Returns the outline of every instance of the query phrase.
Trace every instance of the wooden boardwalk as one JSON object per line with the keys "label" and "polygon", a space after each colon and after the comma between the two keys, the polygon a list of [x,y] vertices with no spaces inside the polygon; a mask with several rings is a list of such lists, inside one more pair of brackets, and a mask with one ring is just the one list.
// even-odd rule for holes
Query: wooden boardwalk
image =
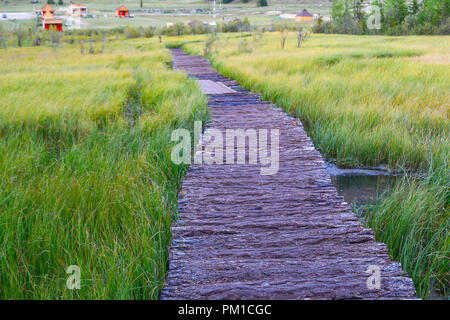
{"label": "wooden boardwalk", "polygon": [[221,82],[216,82],[209,80],[198,80],[200,87],[204,94],[211,95],[215,95],[220,94],[218,95],[224,94],[235,93],[237,92],[228,87]]}
{"label": "wooden boardwalk", "polygon": [[[227,128],[280,129],[280,161],[278,174],[262,176],[258,165],[191,165],[183,183],[179,199],[179,221],[173,225],[173,235],[167,280],[161,295],[162,299],[408,299],[415,298],[415,290],[411,280],[403,271],[400,264],[390,261],[386,245],[374,241],[373,231],[363,228],[351,209],[337,193],[327,173],[324,161],[305,132],[300,122],[290,117],[270,103],[261,100],[259,95],[241,89],[237,83],[218,74],[202,56],[187,56],[180,48],[172,51],[174,69],[181,70],[198,79],[220,82],[233,89],[237,93],[210,95],[209,105],[213,116],[207,127],[223,130]],[[368,286],[367,281],[370,275],[366,272],[370,265],[380,269],[380,289]]]}

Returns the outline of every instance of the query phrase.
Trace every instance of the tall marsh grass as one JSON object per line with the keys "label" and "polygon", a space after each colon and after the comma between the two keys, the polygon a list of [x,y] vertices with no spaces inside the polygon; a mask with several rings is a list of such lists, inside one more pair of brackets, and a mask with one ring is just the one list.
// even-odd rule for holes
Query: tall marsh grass
{"label": "tall marsh grass", "polygon": [[[449,118],[450,72],[448,56],[450,42],[448,37],[391,37],[369,36],[313,35],[298,50],[295,34],[290,34],[284,49],[280,48],[280,36],[275,33],[266,33],[255,50],[248,52],[238,51],[239,41],[223,35],[217,42],[210,58],[219,70],[248,88],[259,92],[285,110],[301,119],[316,146],[325,157],[337,159],[340,165],[349,167],[385,165],[392,169],[399,169],[421,174],[427,177],[422,181],[413,182],[406,180],[387,197],[370,209],[367,222],[376,232],[378,239],[387,243],[394,258],[400,260],[414,281],[419,295],[425,298],[432,296],[433,287],[447,294],[450,276],[448,262],[450,257],[449,236],[449,175],[450,135]],[[202,54],[202,45],[197,43],[187,43],[184,48],[193,53]]]}
{"label": "tall marsh grass", "polygon": [[375,232],[378,239],[387,244],[393,257],[401,262],[404,267],[415,281],[418,295],[422,297],[437,298],[441,296],[447,297],[449,288],[450,219],[449,220],[450,200],[449,194],[450,184],[448,171],[443,165],[434,170],[422,181],[405,179],[391,191],[386,198],[369,208],[366,218],[367,223]]}
{"label": "tall marsh grass", "polygon": [[[315,35],[300,48],[296,49],[294,33],[285,49],[280,49],[278,34],[266,34],[261,46],[251,53],[239,53],[237,40],[229,38],[216,45],[218,53],[212,57],[215,64],[223,73],[236,79],[244,86],[263,93],[265,97],[299,117],[304,123],[314,139],[317,147],[328,157],[337,159],[341,165],[356,166],[386,164],[393,168],[427,169],[430,153],[435,157],[434,161],[442,162],[449,151],[443,140],[449,138],[448,116],[449,102],[449,69],[433,63],[418,63],[413,57],[429,52],[448,50],[449,43],[446,37],[436,38],[399,38],[395,42],[382,37],[326,36]],[[186,49],[200,53],[201,44],[187,44]]]}
{"label": "tall marsh grass", "polygon": [[[0,299],[157,299],[165,275],[170,239],[170,225],[177,212],[177,191],[186,167],[174,165],[170,160],[170,135],[172,128],[189,127],[195,119],[204,120],[206,101],[194,82],[182,75],[169,70],[170,53],[159,45],[156,40],[129,40],[110,44],[106,53],[101,55],[81,55],[77,47],[68,46],[56,52],[43,48],[26,48],[1,51],[0,84]],[[79,265],[81,272],[81,290],[68,290],[66,286],[68,265]],[[130,114],[135,121],[129,121]]]}

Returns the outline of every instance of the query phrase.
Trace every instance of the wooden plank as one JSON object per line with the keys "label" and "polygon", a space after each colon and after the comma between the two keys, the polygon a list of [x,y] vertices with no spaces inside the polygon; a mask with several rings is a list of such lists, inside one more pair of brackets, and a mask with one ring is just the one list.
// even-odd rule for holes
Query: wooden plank
{"label": "wooden plank", "polygon": [[207,95],[225,94],[236,93],[236,91],[230,88],[221,82],[216,82],[209,80],[198,80],[198,82],[200,86],[203,93]]}

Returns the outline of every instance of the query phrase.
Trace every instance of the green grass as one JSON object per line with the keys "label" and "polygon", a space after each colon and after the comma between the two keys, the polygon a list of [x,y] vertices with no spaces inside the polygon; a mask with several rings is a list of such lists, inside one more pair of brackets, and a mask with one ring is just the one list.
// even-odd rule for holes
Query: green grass
{"label": "green grass", "polygon": [[[156,39],[110,43],[105,54],[81,55],[78,47],[67,46],[55,52],[49,48],[26,48],[1,51],[2,69],[0,92],[0,267],[0,299],[158,299],[166,268],[170,238],[170,225],[177,212],[177,192],[186,168],[174,165],[170,159],[171,142],[170,137],[171,130],[178,127],[189,127],[195,119],[206,119],[206,101],[194,82],[182,75],[169,70],[170,54],[166,49],[162,49]],[[66,285],[66,267],[77,264],[81,269],[82,283],[81,290],[67,290]]]}
{"label": "green grass", "polygon": [[[239,50],[239,39],[223,35],[215,45],[211,59],[216,67],[224,74],[239,81],[245,87],[261,93],[269,100],[301,119],[316,146],[325,157],[337,159],[339,165],[351,167],[385,165],[392,169],[400,169],[427,177],[423,181],[405,182],[369,210],[367,223],[375,229],[378,239],[387,243],[394,258],[402,262],[405,269],[413,278],[419,295],[424,298],[431,297],[435,288],[447,293],[450,274],[448,263],[450,257],[449,244],[449,202],[450,178],[448,160],[450,153],[449,100],[449,84],[450,72],[448,67],[449,37],[398,37],[313,35],[300,48],[296,47],[296,34],[289,35],[285,49],[281,49],[281,38],[279,33],[267,33],[262,40],[249,38],[248,51]],[[202,54],[202,43],[186,43],[185,48],[190,52]]]}
{"label": "green grass", "polygon": [[[215,64],[224,74],[232,77],[247,87],[263,93],[265,97],[299,117],[313,136],[317,147],[328,157],[337,159],[341,165],[357,166],[386,164],[392,168],[399,168],[428,170],[431,155],[436,166],[444,163],[449,151],[448,142],[449,137],[448,114],[449,101],[448,70],[431,58],[427,61],[426,57],[444,57],[449,44],[447,37],[400,38],[392,43],[385,37],[325,36],[315,35],[300,49],[296,48],[295,34],[291,34],[286,48],[282,50],[280,46],[280,36],[276,33],[266,34],[263,41],[250,41],[251,53],[240,53],[238,49],[239,39],[227,37],[216,44],[216,53],[212,57]],[[201,43],[194,43],[186,46],[190,51],[201,52]]]}
{"label": "green grass", "polygon": [[367,223],[375,232],[378,239],[388,245],[394,258],[400,261],[410,275],[414,279],[419,296],[426,298],[448,297],[450,271],[449,266],[450,238],[450,221],[449,216],[450,206],[449,195],[450,185],[448,167],[442,166],[432,170],[425,180],[419,182],[406,179],[393,190],[387,197],[370,208],[366,218]]}

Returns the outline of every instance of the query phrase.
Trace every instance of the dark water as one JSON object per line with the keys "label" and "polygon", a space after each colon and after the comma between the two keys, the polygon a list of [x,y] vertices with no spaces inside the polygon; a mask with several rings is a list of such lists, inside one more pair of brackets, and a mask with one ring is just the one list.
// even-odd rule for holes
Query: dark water
{"label": "dark water", "polygon": [[[329,174],[330,174],[332,182],[335,186],[339,194],[344,197],[344,200],[348,203],[360,207],[376,200],[384,192],[388,191],[394,187],[396,183],[402,179],[402,175],[393,175],[385,170],[373,169],[345,169],[339,168],[332,164],[327,163],[327,168]],[[450,295],[446,295],[438,290],[434,290],[429,299],[436,300],[450,300]],[[358,215],[360,214],[364,215],[364,212],[354,212]]]}
{"label": "dark water", "polygon": [[401,177],[395,176],[363,176],[355,175],[353,176],[332,176],[331,178],[338,191],[339,195],[343,196],[346,202],[350,204],[354,203],[358,206],[364,205],[377,199],[382,193],[391,189]]}
{"label": "dark water", "polygon": [[380,195],[393,188],[398,181],[400,181],[401,177],[392,175],[385,170],[373,169],[342,169],[330,164],[328,166],[328,171],[331,176],[331,180],[337,189],[339,195],[343,196],[346,202],[358,206],[364,205],[374,201],[379,198]]}

